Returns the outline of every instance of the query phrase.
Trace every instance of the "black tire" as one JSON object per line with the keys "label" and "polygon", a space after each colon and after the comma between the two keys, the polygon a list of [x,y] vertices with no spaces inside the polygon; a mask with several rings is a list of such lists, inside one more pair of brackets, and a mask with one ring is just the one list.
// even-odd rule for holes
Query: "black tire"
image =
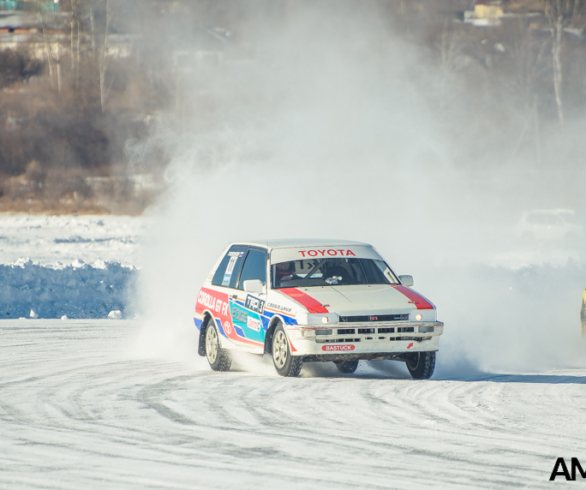
{"label": "black tire", "polygon": [[336,366],[338,370],[339,371],[346,374],[351,374],[355,372],[356,371],[359,364],[359,360],[355,360],[353,361],[349,361],[336,363]]}
{"label": "black tire", "polygon": [[295,357],[291,355],[291,351],[286,333],[282,325],[280,323],[273,332],[271,350],[274,365],[278,374],[285,377],[295,377],[299,376],[303,362],[301,357]]}
{"label": "black tire", "polygon": [[429,379],[433,374],[435,366],[436,352],[421,352],[412,354],[406,361],[405,360],[407,368],[413,379]]}
{"label": "black tire", "polygon": [[200,330],[198,346],[198,354],[203,357],[206,357],[205,340],[206,332],[208,324],[209,318],[206,318],[204,321]]}
{"label": "black tire", "polygon": [[212,370],[217,371],[228,371],[231,366],[232,359],[229,351],[220,347],[218,332],[212,318],[209,318],[205,332],[205,353]]}

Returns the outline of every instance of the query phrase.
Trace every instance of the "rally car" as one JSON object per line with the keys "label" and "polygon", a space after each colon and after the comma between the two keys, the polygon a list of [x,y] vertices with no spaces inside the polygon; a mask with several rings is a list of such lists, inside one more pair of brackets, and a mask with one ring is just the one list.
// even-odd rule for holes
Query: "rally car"
{"label": "rally car", "polygon": [[213,371],[228,371],[231,365],[231,351],[237,350],[261,355],[270,354],[277,372],[283,376],[299,376],[303,362],[334,362],[342,373],[354,373],[360,360],[395,360],[404,362],[413,379],[426,379],[432,376],[443,323],[437,321],[435,305],[411,288],[413,281],[412,276],[397,276],[372,246],[365,243],[336,240],[264,240],[251,242],[237,242],[230,244],[220,257],[207,278],[197,298],[194,319],[199,332],[199,355],[206,356]]}

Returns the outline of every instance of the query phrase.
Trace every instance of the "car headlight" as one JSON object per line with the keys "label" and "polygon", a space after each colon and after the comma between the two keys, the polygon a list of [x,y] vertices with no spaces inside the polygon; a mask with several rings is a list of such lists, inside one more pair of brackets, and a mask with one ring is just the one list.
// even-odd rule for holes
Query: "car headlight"
{"label": "car headlight", "polygon": [[425,310],[414,310],[410,312],[409,317],[409,321],[414,322],[432,322],[436,321],[437,313],[435,309],[429,309]]}
{"label": "car headlight", "polygon": [[318,314],[302,313],[298,313],[296,316],[299,325],[314,325],[316,326],[326,324],[337,324],[339,321],[339,317],[336,313]]}

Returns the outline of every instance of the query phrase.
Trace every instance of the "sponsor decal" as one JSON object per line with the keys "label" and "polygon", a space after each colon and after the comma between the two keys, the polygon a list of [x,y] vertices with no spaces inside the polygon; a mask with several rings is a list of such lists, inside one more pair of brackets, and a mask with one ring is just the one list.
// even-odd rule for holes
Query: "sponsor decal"
{"label": "sponsor decal", "polygon": [[291,308],[282,306],[274,303],[267,303],[266,306],[268,308],[274,309],[290,313],[292,310]]}
{"label": "sponsor decal", "polygon": [[262,314],[264,310],[264,301],[260,299],[250,295],[247,295],[245,303],[245,308],[256,312]]}
{"label": "sponsor decal", "polygon": [[325,249],[321,250],[303,250],[297,251],[304,257],[339,257],[356,256],[355,253],[348,249]]}
{"label": "sponsor decal", "polygon": [[413,347],[414,343],[412,341],[407,347],[407,349],[409,349]]}
{"label": "sponsor decal", "polygon": [[556,476],[563,476],[566,481],[576,481],[577,470],[578,471],[582,479],[586,479],[586,471],[584,471],[577,457],[571,457],[571,471],[569,471],[567,465],[563,457],[558,457],[555,464],[552,472],[550,476],[549,481],[555,481]]}
{"label": "sponsor decal", "polygon": [[232,321],[240,323],[247,324],[248,320],[248,313],[242,309],[236,306],[235,305],[232,309]]}
{"label": "sponsor decal", "polygon": [[255,319],[249,316],[247,320],[247,327],[257,332],[260,332],[262,325],[261,321],[257,319]]}
{"label": "sponsor decal", "polygon": [[198,295],[196,307],[196,311],[203,311],[203,308],[198,308],[200,305],[209,309],[220,317],[226,317],[229,313],[229,304],[227,295],[210,290],[206,290],[202,289]]}
{"label": "sponsor decal", "polygon": [[323,346],[322,347],[322,351],[326,351],[330,352],[333,351],[337,352],[344,351],[352,351],[355,349],[355,345],[325,345]]}
{"label": "sponsor decal", "polygon": [[230,300],[230,310],[232,317],[232,323],[233,329],[236,335],[236,340],[249,343],[249,342],[262,343],[264,340],[264,334],[263,323],[260,314],[254,311],[245,308],[244,304],[237,303],[233,300]]}
{"label": "sponsor decal", "polygon": [[371,316],[370,319],[370,321],[377,321],[378,319],[379,318],[375,316]]}
{"label": "sponsor decal", "polygon": [[[234,322],[231,317],[232,310],[236,310],[233,299],[226,294],[213,289],[203,288],[199,293],[196,305],[196,313],[203,313],[205,309],[209,309],[214,316],[221,334],[233,340],[240,342],[257,346],[262,343],[262,339],[249,339],[244,336],[241,326],[246,326],[249,314],[241,307],[237,314],[238,319],[244,317],[244,322],[239,325]],[[250,315],[258,316],[258,313],[250,312]]]}

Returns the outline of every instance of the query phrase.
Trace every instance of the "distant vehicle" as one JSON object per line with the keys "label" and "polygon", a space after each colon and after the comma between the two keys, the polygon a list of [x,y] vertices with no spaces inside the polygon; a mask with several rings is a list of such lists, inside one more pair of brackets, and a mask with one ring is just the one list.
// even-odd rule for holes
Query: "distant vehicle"
{"label": "distant vehicle", "polygon": [[257,354],[270,354],[277,372],[283,376],[299,376],[304,361],[313,362],[333,361],[341,373],[354,373],[360,360],[395,360],[404,362],[414,379],[429,379],[434,372],[436,353],[444,324],[437,321],[435,305],[409,287],[413,285],[412,276],[397,276],[371,245],[359,242],[315,240],[264,240],[232,243],[225,250],[208,276],[197,298],[194,319],[199,332],[199,355],[206,356],[213,371],[228,371],[231,365],[231,351],[236,350]]}
{"label": "distant vehicle", "polygon": [[581,311],[581,332],[583,336],[586,335],[586,288],[583,295]]}
{"label": "distant vehicle", "polygon": [[520,219],[517,226],[517,235],[522,238],[526,239],[549,240],[563,240],[567,239],[578,238],[583,235],[584,230],[582,225],[575,223],[575,213],[573,210],[557,209],[537,209],[523,214]]}

